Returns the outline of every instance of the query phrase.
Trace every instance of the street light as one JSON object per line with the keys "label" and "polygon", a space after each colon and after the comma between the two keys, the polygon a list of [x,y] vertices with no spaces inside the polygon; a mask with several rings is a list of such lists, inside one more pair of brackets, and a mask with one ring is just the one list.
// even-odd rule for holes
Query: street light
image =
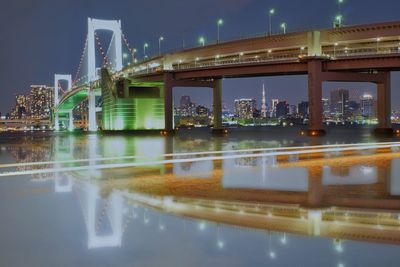
{"label": "street light", "polygon": [[338,0],[338,12],[340,13],[337,13],[341,15],[341,6],[344,2],[344,0]]}
{"label": "street light", "polygon": [[132,50],[132,58],[135,63],[135,58],[136,60],[135,55],[137,51],[136,47],[135,49],[134,47]]}
{"label": "street light", "polygon": [[143,48],[144,58],[147,58],[146,52],[146,48],[150,47],[149,46],[148,43],[144,43]]}
{"label": "street light", "polygon": [[159,39],[159,55],[161,55],[161,42],[164,41],[164,37],[162,36],[160,36]]}
{"label": "street light", "polygon": [[205,44],[205,38],[204,37],[200,37],[199,40],[199,42],[204,48]]}
{"label": "street light", "polygon": [[281,24],[281,27],[283,31],[283,34],[286,34],[286,23],[285,22]]}
{"label": "street light", "polygon": [[274,10],[273,8],[269,10],[269,35],[272,35],[272,15],[276,14],[275,13],[275,8]]}
{"label": "street light", "polygon": [[217,43],[219,43],[220,39],[220,26],[224,25],[223,24],[223,20],[221,19],[220,18],[217,22]]}

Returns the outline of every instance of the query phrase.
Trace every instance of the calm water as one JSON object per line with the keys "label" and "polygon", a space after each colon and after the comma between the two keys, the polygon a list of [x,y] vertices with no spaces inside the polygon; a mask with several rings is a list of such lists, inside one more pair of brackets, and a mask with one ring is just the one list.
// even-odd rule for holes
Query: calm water
{"label": "calm water", "polygon": [[[0,238],[0,266],[257,266],[398,266],[400,259],[400,150],[395,143],[386,147],[358,150],[342,145],[353,143],[400,142],[400,138],[377,139],[370,135],[370,129],[331,129],[328,137],[312,139],[298,135],[299,129],[298,128],[242,129],[233,130],[228,137],[212,137],[206,130],[184,131],[172,137],[133,135],[104,135],[29,133],[14,135],[0,134]],[[314,146],[312,151],[304,151],[303,146]],[[289,151],[280,147],[296,147]],[[261,147],[268,150],[253,150]]]}

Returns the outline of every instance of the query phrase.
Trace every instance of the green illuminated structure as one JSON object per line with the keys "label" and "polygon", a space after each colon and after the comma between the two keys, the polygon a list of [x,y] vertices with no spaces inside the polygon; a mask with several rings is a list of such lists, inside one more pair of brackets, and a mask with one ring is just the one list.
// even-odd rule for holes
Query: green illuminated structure
{"label": "green illuminated structure", "polygon": [[103,69],[101,86],[103,100],[102,113],[102,130],[155,130],[164,129],[164,88],[162,82],[139,82],[128,79],[121,79],[115,82],[112,79],[107,69]]}

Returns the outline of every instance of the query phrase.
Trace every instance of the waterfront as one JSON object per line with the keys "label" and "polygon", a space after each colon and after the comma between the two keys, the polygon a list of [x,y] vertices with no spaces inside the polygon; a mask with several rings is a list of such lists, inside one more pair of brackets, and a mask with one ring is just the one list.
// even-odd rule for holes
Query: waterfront
{"label": "waterfront", "polygon": [[[207,129],[181,130],[174,136],[119,134],[113,135],[29,133],[0,136],[0,158],[1,166],[0,206],[1,266],[132,266],[397,266],[400,249],[400,175],[399,137],[379,139],[371,135],[371,129],[335,127],[328,130],[329,137],[313,138],[300,135],[297,127],[251,129],[232,129],[228,136],[211,136]],[[369,144],[355,146],[356,142]]]}

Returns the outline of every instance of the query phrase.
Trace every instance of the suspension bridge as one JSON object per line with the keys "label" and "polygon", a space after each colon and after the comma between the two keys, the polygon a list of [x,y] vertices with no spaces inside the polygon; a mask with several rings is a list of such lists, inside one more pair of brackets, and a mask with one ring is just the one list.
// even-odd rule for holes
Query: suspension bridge
{"label": "suspension bridge", "polygon": [[[208,44],[203,43],[195,47],[144,58],[140,62],[122,31],[121,21],[89,19],[87,35],[77,72],[73,80],[70,74],[55,74],[54,122],[55,130],[60,130],[61,121],[69,121],[66,128],[73,129],[73,109],[83,101],[87,101],[87,111],[88,131],[107,130],[111,131],[126,130],[160,130],[165,133],[174,131],[173,114],[173,87],[190,87],[211,88],[213,93],[213,131],[224,131],[222,127],[222,79],[247,77],[293,75],[308,75],[308,97],[310,113],[309,135],[324,134],[322,115],[322,84],[329,81],[350,82],[369,82],[377,85],[377,112],[379,124],[377,132],[393,132],[390,119],[391,111],[391,71],[400,71],[400,47],[399,38],[400,22],[394,22],[352,26],[279,34],[266,34],[255,37]],[[104,47],[97,32],[102,30],[112,32],[111,42]],[[66,88],[62,89],[59,82],[66,82]]]}

